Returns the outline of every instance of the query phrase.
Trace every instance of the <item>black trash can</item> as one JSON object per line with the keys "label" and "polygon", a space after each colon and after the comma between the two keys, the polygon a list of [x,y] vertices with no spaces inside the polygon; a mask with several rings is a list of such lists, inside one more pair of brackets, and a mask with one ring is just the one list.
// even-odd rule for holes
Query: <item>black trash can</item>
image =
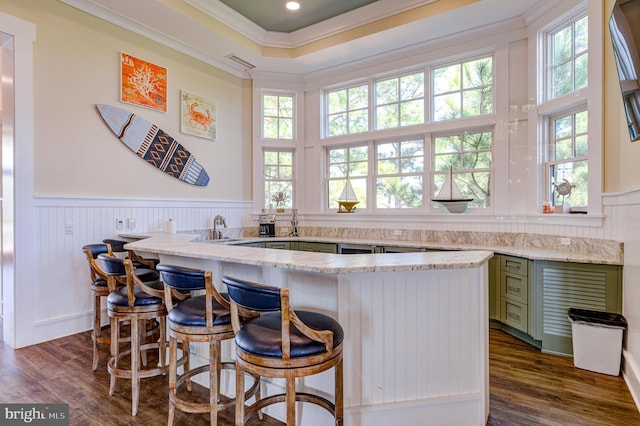
{"label": "black trash can", "polygon": [[574,308],[569,308],[568,315],[572,326],[574,365],[579,368],[610,375],[618,376],[620,372],[623,333],[627,326],[627,320],[620,314]]}

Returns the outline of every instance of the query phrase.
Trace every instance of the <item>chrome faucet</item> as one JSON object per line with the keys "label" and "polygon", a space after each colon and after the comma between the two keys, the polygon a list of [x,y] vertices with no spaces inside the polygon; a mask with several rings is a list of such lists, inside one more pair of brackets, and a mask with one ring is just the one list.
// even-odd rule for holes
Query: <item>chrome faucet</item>
{"label": "chrome faucet", "polygon": [[216,215],[214,218],[213,223],[213,227],[211,239],[217,240],[222,238],[222,232],[216,228],[221,225],[225,228],[227,227],[226,221],[224,217],[220,215]]}

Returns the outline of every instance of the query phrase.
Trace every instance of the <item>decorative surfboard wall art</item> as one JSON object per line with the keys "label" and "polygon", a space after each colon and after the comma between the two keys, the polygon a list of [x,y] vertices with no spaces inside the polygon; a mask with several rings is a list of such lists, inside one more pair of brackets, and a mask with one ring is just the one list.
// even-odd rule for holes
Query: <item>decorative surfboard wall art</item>
{"label": "decorative surfboard wall art", "polygon": [[105,122],[116,136],[130,149],[138,156],[155,167],[177,179],[196,186],[206,186],[209,181],[209,177],[202,165],[197,162],[195,157],[175,139],[154,124],[132,113],[117,107],[103,104],[95,104],[98,111]]}

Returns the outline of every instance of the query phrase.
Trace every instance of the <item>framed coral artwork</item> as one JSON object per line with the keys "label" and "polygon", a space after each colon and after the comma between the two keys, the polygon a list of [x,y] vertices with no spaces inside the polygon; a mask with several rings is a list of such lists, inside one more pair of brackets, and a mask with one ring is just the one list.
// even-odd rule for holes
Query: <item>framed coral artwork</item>
{"label": "framed coral artwork", "polygon": [[216,133],[217,129],[216,122],[216,102],[185,91],[181,91],[181,132],[184,133],[212,140],[216,140]]}
{"label": "framed coral artwork", "polygon": [[141,106],[164,112],[167,112],[167,72],[165,68],[158,66],[122,52],[121,53],[121,101],[127,103]]}

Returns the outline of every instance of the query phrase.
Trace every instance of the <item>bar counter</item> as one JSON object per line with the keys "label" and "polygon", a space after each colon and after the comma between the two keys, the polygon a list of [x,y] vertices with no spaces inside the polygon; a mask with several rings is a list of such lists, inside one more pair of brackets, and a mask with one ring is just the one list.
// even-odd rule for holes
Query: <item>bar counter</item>
{"label": "bar counter", "polygon": [[[494,252],[481,250],[385,254],[361,254],[343,255],[236,246],[231,243],[200,242],[195,235],[158,233],[128,244],[127,248],[156,255],[164,263],[212,270],[215,283],[224,275],[290,288],[292,304],[295,308],[313,310],[330,315],[340,322],[345,332],[344,363],[344,387],[345,425],[387,426],[391,424],[450,425],[485,425],[489,414],[488,326],[488,262]],[[308,388],[332,398],[333,373],[330,371],[298,382],[298,389]],[[332,418],[324,410],[306,403],[300,411],[302,425],[310,426],[331,424]],[[271,381],[266,384],[267,393],[281,392],[282,382]],[[279,404],[270,408],[268,414],[281,419],[285,416]],[[233,377],[229,377],[225,388],[234,393]],[[232,356],[231,344],[222,355]]]}

